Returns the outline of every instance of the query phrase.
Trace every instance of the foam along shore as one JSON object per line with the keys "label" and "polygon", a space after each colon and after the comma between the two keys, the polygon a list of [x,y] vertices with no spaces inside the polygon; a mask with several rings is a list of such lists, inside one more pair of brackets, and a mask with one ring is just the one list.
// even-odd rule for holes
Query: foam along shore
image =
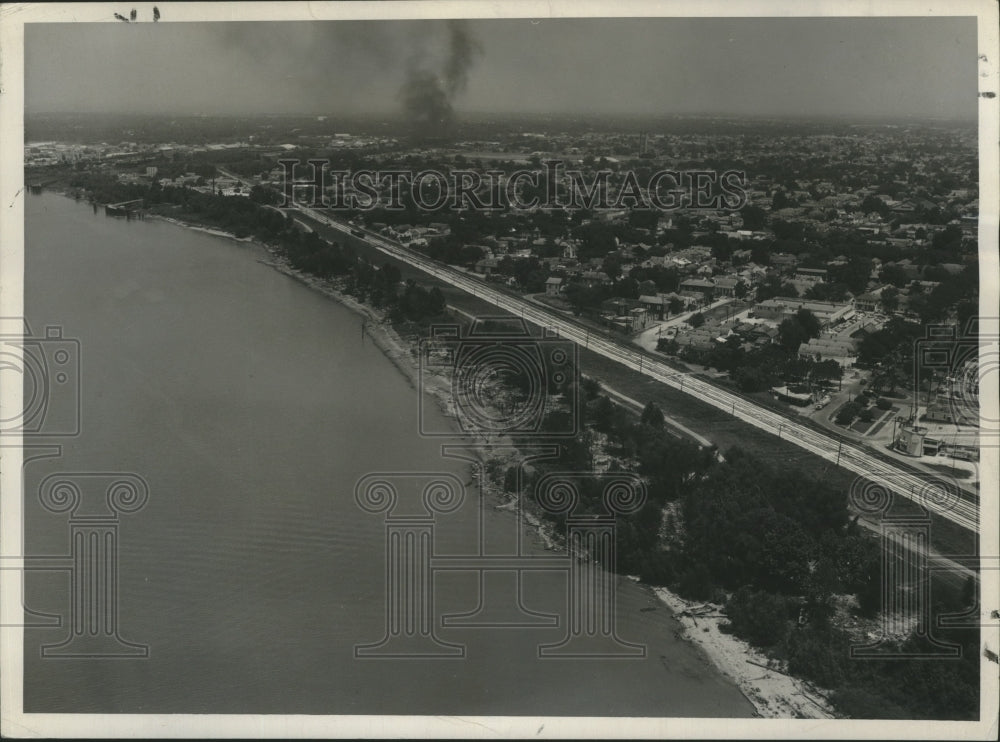
{"label": "foam along shore", "polygon": [[727,620],[721,613],[722,607],[711,603],[687,601],[663,587],[653,587],[654,594],[668,607],[682,627],[682,638],[700,647],[716,667],[733,680],[756,709],[758,715],[765,718],[784,719],[794,718],[817,719],[837,719],[837,714],[826,698],[827,692],[805,681],[790,676],[774,666],[774,662],[746,642],[719,629]]}
{"label": "foam along shore", "polygon": [[155,214],[149,214],[147,218],[162,220],[178,226],[211,235],[222,237],[236,241],[247,243],[254,242],[253,237],[239,237],[229,232],[214,228],[202,226],[184,221],[171,217]]}

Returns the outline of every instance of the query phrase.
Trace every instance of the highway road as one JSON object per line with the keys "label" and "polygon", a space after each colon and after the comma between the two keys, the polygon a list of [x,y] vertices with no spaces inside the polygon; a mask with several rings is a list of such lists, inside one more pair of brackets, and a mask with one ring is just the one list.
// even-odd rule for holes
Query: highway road
{"label": "highway road", "polygon": [[[368,230],[363,230],[365,240],[378,250],[534,324],[554,330],[558,335],[694,397],[762,430],[775,435],[866,479],[852,489],[853,505],[874,513],[882,501],[879,487],[913,501],[930,511],[973,532],[979,531],[978,503],[962,496],[961,486],[945,474],[925,474],[905,469],[874,455],[849,441],[813,429],[729,391],[721,389],[686,372],[681,372],[631,345],[596,333],[565,316],[499,290],[476,278],[434,261]],[[333,229],[350,234],[355,227],[333,219],[316,210],[298,205],[301,213]]]}

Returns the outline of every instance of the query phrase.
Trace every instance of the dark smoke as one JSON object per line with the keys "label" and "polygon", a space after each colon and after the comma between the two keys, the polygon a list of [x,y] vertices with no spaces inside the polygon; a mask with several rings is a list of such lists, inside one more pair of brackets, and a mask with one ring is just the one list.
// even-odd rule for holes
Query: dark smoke
{"label": "dark smoke", "polygon": [[440,77],[427,69],[415,69],[410,71],[408,78],[401,92],[404,109],[411,118],[412,123],[419,133],[429,135],[449,127],[453,120],[454,113],[449,94]]}
{"label": "dark smoke", "polygon": [[469,71],[483,52],[481,44],[471,33],[463,20],[451,20],[447,22],[448,36],[446,55],[439,71],[431,70],[425,63],[415,62],[409,72],[400,94],[404,109],[418,135],[426,137],[444,135],[454,122],[453,99],[466,88]]}
{"label": "dark smoke", "polygon": [[449,40],[449,54],[446,60],[444,70],[444,77],[449,97],[461,92],[466,88],[469,70],[483,51],[481,44],[469,31],[462,20],[452,20],[448,22]]}

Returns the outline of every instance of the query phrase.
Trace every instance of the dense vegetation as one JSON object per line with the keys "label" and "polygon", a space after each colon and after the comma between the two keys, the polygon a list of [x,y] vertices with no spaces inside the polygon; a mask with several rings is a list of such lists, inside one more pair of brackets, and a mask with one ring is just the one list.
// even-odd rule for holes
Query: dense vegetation
{"label": "dense vegetation", "polygon": [[[832,690],[834,705],[853,718],[913,718],[966,719],[975,716],[978,706],[978,638],[975,630],[933,630],[936,638],[962,646],[960,659],[851,659],[850,648],[859,642],[833,620],[843,595],[853,596],[855,614],[862,620],[876,618],[881,607],[881,552],[878,539],[849,517],[845,492],[792,468],[774,466],[740,449],[728,450],[720,461],[714,452],[673,436],[665,426],[662,412],[650,403],[639,420],[604,396],[595,382],[585,379],[578,389],[562,390],[559,399],[568,400],[579,394],[587,432],[562,445],[559,460],[539,463],[525,484],[525,493],[546,471],[593,471],[592,446],[595,435],[607,436],[607,451],[642,475],[647,483],[648,503],[635,514],[618,518],[616,559],[619,572],[638,575],[648,583],[666,585],[688,599],[724,602],[734,633],[787,663],[788,671]],[[602,511],[599,480],[580,479],[580,514]],[[960,596],[944,593],[935,600],[934,613],[963,610],[974,602],[974,583]],[[924,640],[914,634],[893,647],[916,651]],[[565,409],[551,410],[547,426],[557,430]],[[504,483],[511,490],[516,480],[509,470]],[[546,514],[547,519],[559,526],[564,516]]]}

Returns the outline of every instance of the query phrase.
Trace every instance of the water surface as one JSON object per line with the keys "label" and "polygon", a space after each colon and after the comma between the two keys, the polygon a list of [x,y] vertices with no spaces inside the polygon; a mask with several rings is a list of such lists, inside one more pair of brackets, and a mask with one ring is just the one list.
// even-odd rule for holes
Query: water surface
{"label": "water surface", "polygon": [[[644,587],[619,578],[618,631],[623,639],[648,646],[642,660],[539,660],[536,646],[561,639],[564,628],[441,628],[440,638],[468,646],[463,660],[357,660],[353,647],[382,638],[385,612],[385,530],[380,516],[361,511],[353,501],[354,484],[370,472],[445,472],[469,480],[467,465],[440,457],[439,442],[417,436],[417,394],[403,375],[363,336],[357,315],[262,264],[259,248],[157,221],[119,221],[54,193],[26,200],[26,312],[34,333],[54,324],[81,344],[81,435],[64,440],[60,458],[40,460],[26,467],[26,540],[31,554],[65,554],[69,548],[68,521],[37,506],[38,484],[53,472],[135,472],[149,482],[150,500],[141,511],[122,518],[119,530],[120,632],[125,639],[149,645],[149,659],[40,659],[39,646],[61,641],[66,629],[30,629],[25,634],[25,708],[26,712],[228,713],[711,716],[750,716],[752,707],[693,647],[675,637],[676,624]],[[435,547],[440,554],[475,553],[480,502],[471,484],[463,508],[439,519]],[[565,572],[536,572],[524,579],[522,604],[534,611],[563,616],[567,589]],[[459,571],[436,580],[437,613],[474,610],[480,597],[475,573]],[[31,610],[68,614],[67,573],[30,574],[26,599]],[[494,551],[513,541],[515,517],[486,508],[485,525]],[[549,555],[529,532],[524,541],[529,553]]]}

